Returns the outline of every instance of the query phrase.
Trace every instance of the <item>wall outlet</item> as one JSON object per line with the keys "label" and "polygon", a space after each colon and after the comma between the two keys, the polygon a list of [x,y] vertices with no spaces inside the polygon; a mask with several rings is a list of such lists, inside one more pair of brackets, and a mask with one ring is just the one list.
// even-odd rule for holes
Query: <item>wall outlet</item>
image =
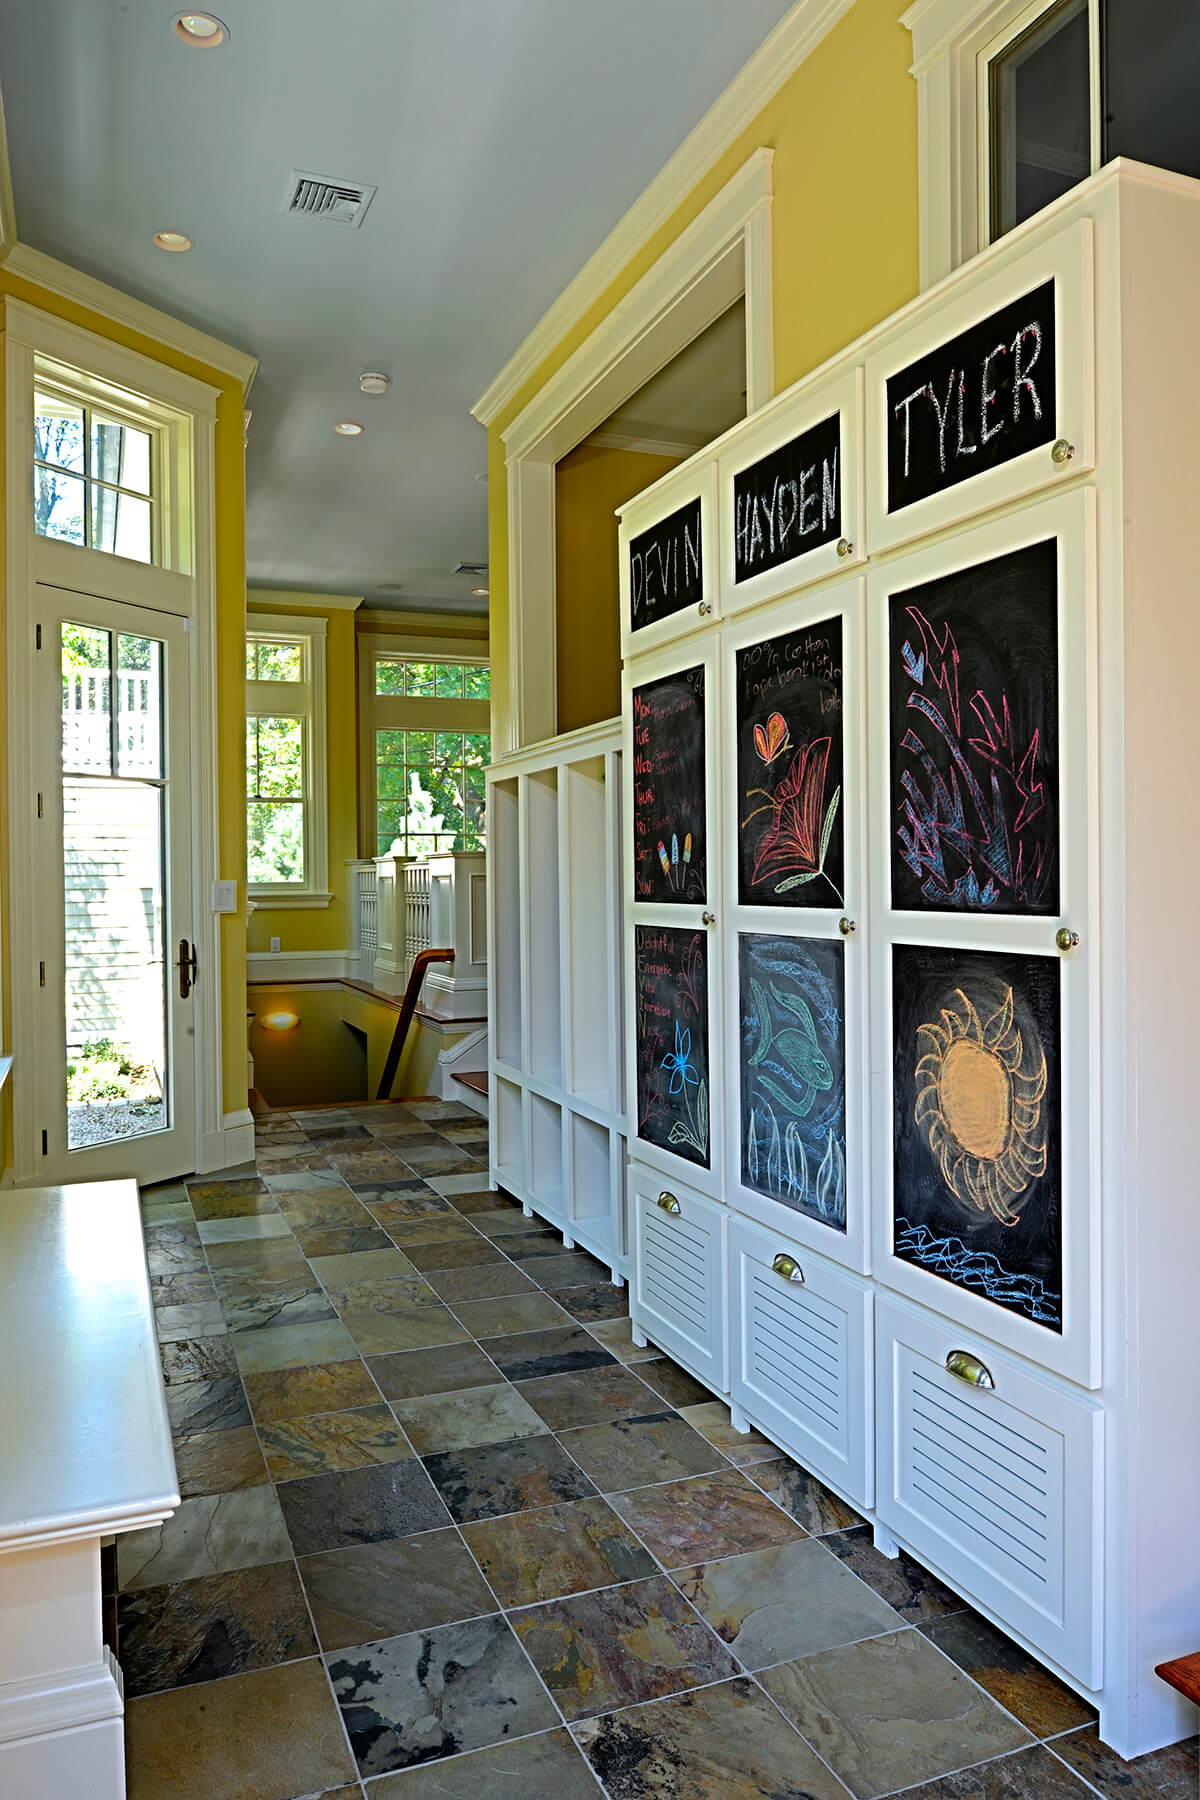
{"label": "wall outlet", "polygon": [[217,880],[212,885],[212,910],[219,914],[233,914],[237,909],[237,882],[232,880]]}
{"label": "wall outlet", "polygon": [[272,936],[269,941],[269,948],[271,953],[279,953],[281,941],[278,936]]}

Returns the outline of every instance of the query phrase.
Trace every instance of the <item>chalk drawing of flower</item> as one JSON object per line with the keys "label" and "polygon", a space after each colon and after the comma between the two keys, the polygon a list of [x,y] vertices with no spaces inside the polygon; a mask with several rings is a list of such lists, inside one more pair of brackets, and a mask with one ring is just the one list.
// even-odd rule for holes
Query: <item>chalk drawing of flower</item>
{"label": "chalk drawing of flower", "polygon": [[765,726],[757,724],[754,728],[754,739],[757,752],[763,763],[769,766],[786,750],[790,747],[790,738],[786,722],[780,713],[775,712],[770,715]]}
{"label": "chalk drawing of flower", "polygon": [[825,787],[832,739],[825,736],[795,750],[789,769],[770,798],[771,818],[760,839],[752,876],[755,883],[777,875],[783,878],[775,883],[774,891],[781,894],[824,873],[824,862],[840,798],[840,786],[825,805]]}
{"label": "chalk drawing of flower", "polygon": [[675,1050],[665,1056],[661,1066],[670,1076],[668,1092],[672,1095],[680,1093],[688,1084],[698,1085],[699,1077],[690,1065],[691,1045],[691,1029],[682,1029],[677,1019],[675,1025]]}

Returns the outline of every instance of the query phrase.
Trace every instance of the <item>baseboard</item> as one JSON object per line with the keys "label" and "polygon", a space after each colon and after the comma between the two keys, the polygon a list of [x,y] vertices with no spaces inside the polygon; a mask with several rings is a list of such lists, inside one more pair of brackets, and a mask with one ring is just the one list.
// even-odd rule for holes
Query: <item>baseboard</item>
{"label": "baseboard", "polygon": [[198,1147],[197,1173],[204,1173],[238,1166],[254,1161],[254,1124],[251,1110],[247,1107],[223,1115],[222,1128],[218,1131],[204,1134],[200,1139]]}
{"label": "baseboard", "polygon": [[254,982],[345,978],[353,973],[358,961],[348,949],[325,951],[247,952],[247,982]]}
{"label": "baseboard", "polygon": [[118,1668],[106,1648],[100,1663],[56,1671],[0,1685],[0,1745],[122,1717],[124,1707]]}

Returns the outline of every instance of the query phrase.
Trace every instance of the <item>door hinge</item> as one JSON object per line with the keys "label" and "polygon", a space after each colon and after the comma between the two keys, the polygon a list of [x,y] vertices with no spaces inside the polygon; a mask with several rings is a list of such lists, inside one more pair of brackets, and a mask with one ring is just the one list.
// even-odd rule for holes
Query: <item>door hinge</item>
{"label": "door hinge", "polygon": [[43,1129],[41,1133],[41,1154],[45,1157],[48,1153],[48,1135],[47,1131]]}
{"label": "door hinge", "polygon": [[43,802],[43,794],[38,791],[37,798],[37,815],[38,819],[42,819],[44,815]]}
{"label": "door hinge", "polygon": [[39,986],[44,989],[46,985],[46,966],[44,961],[39,961]]}
{"label": "door hinge", "polygon": [[42,625],[38,622],[35,627],[36,639],[35,648],[40,651],[42,648]]}

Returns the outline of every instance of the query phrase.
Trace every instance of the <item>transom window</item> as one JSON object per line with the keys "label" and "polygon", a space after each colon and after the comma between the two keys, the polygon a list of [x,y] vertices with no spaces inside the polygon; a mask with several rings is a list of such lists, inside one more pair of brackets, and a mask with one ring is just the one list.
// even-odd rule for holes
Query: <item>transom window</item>
{"label": "transom window", "polygon": [[981,158],[986,162],[987,184],[983,215],[992,240],[1006,233],[1113,158],[1121,155],[1195,177],[1200,174],[1200,110],[1194,100],[1200,80],[1200,8],[1188,0],[1037,0],[1013,17],[980,55]]}
{"label": "transom window", "polygon": [[250,614],[245,653],[246,695],[247,876],[249,891],[276,904],[290,896],[313,905],[327,899],[327,843],[324,700],[325,678],[325,620],[286,620]]}
{"label": "transom window", "polygon": [[374,641],[364,645],[363,683],[370,722],[370,792],[365,796],[371,843],[369,853],[425,858],[449,851],[482,849],[485,841],[485,769],[490,759],[490,666],[476,656],[419,655],[387,650]]}
{"label": "transom window", "polygon": [[40,535],[148,563],[159,562],[158,473],[158,433],[120,418],[119,414],[44,383],[35,391],[33,493],[35,531]]}

